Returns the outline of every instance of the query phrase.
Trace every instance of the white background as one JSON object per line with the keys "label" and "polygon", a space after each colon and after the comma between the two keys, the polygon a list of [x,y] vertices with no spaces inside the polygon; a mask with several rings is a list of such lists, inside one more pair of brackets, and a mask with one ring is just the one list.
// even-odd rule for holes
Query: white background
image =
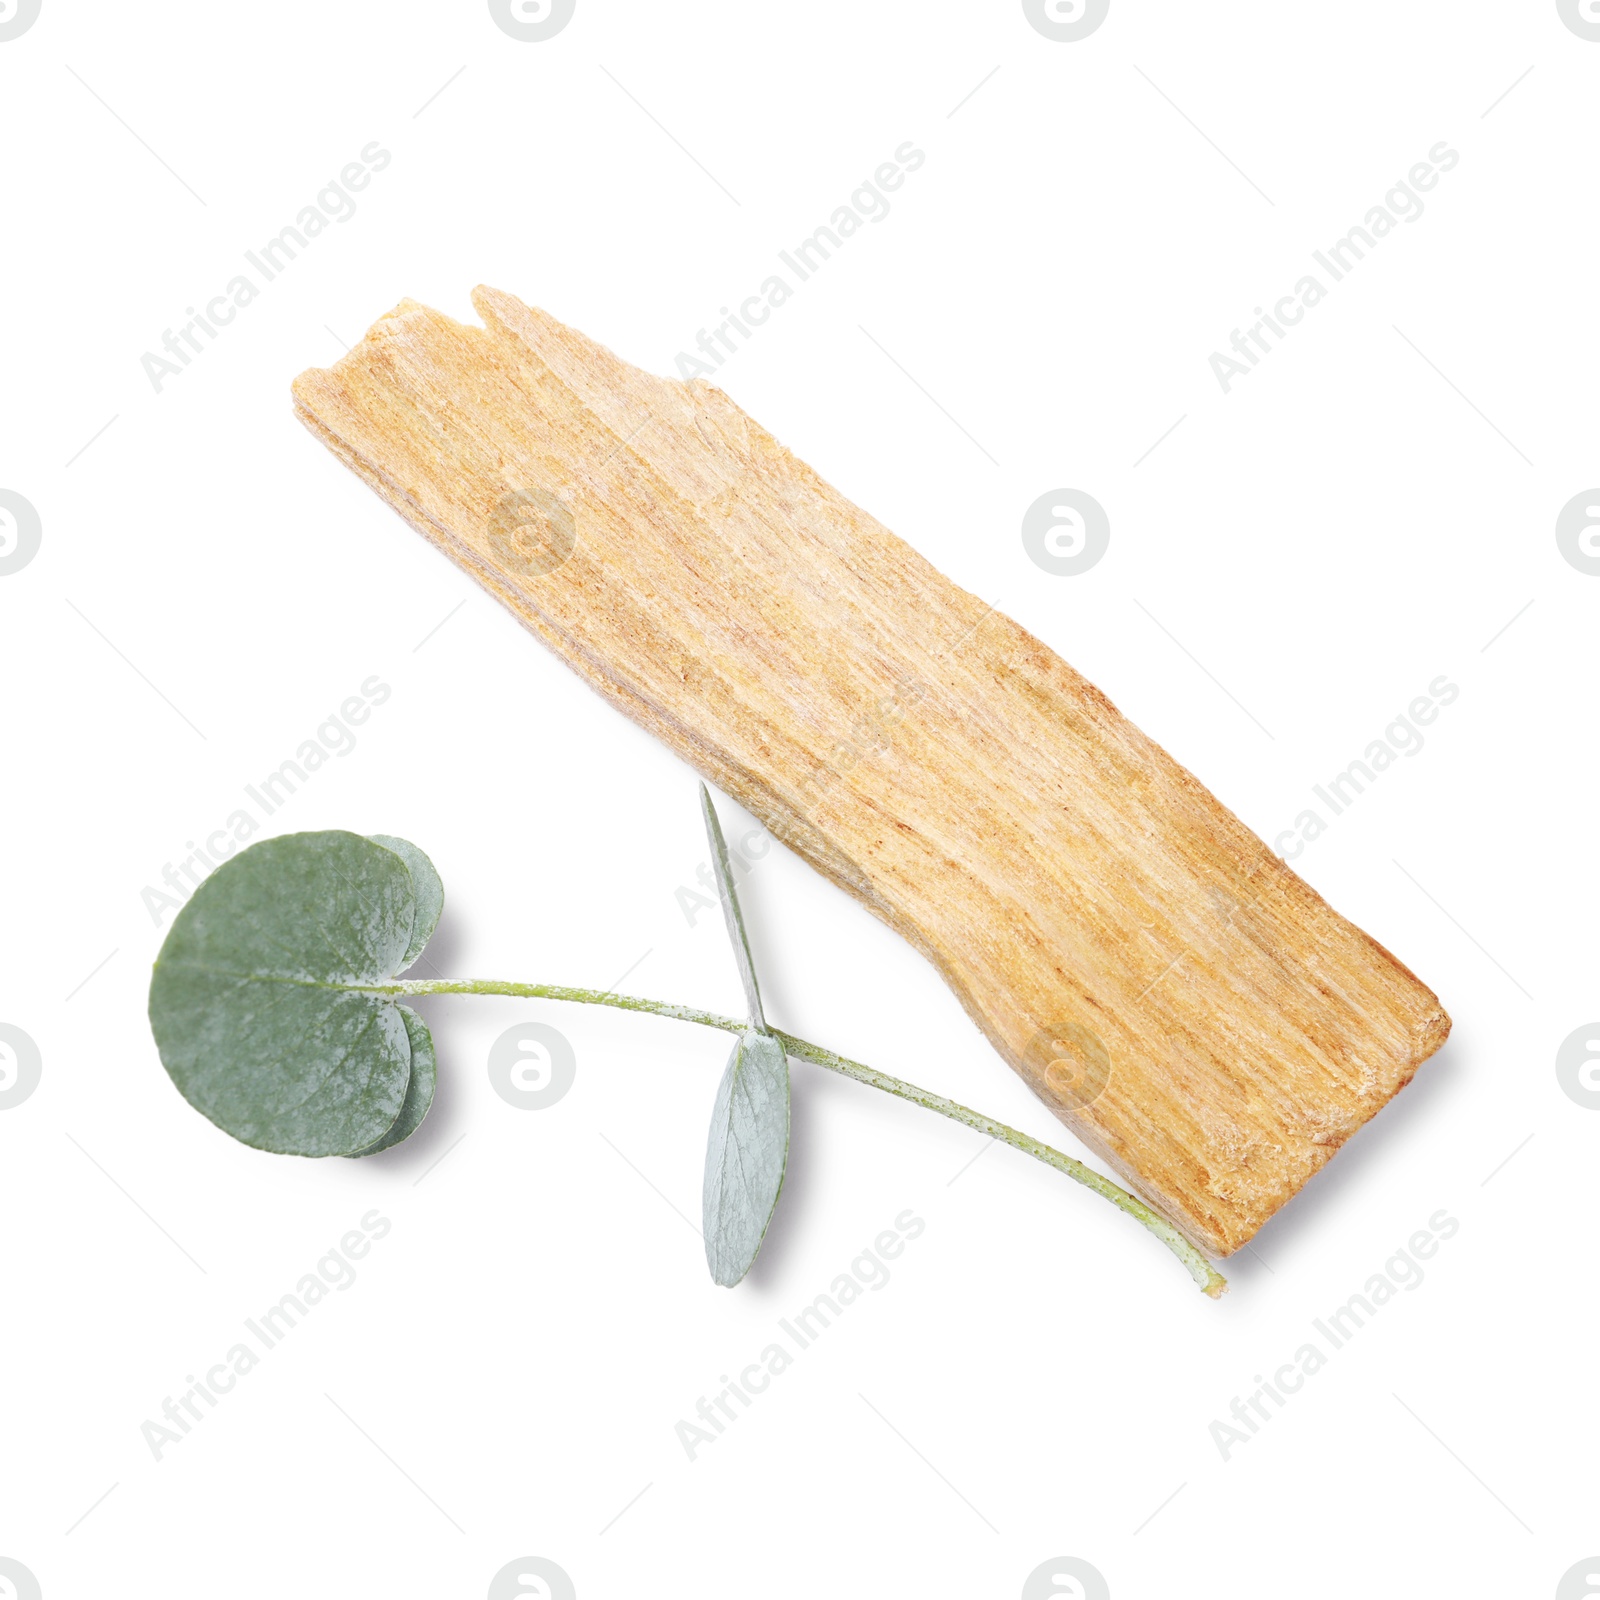
{"label": "white background", "polygon": [[[581,1595],[1014,1595],[1050,1557],[1092,1562],[1115,1598],[1553,1593],[1571,1565],[1595,1554],[1593,1164],[1600,1117],[1561,1093],[1555,1050],[1594,1015],[1594,579],[1560,557],[1557,512],[1596,480],[1595,101],[1600,55],[1547,4],[1207,6],[1121,1],[1082,43],[1051,43],[1016,5],[584,1],[558,38],[518,43],[478,4],[45,4],[34,27],[0,47],[4,215],[0,483],[38,508],[40,553],[0,582],[5,831],[0,1018],[38,1043],[41,1086],[0,1118],[0,1552],[66,1596],[477,1596],[517,1556],[558,1562]],[[1426,734],[1294,864],[1441,994],[1456,1032],[1410,1088],[1234,1260],[1219,1304],[1126,1218],[1036,1164],[946,1122],[797,1064],[793,1165],[766,1254],[736,1292],[711,1285],[696,1234],[704,1128],[726,1040],[660,1019],[490,999],[428,1003],[443,1073],[433,1117],[411,1144],[364,1163],[267,1157],[230,1141],[186,1106],[161,1071],[143,1013],[158,928],[140,897],[374,673],[393,695],[268,826],[397,832],[433,855],[449,901],[430,959],[448,975],[574,982],[737,1010],[737,976],[714,912],[689,925],[674,899],[705,857],[692,773],[601,702],[294,423],[287,386],[406,295],[466,318],[474,283],[507,288],[660,373],[908,139],[927,162],[716,377],[740,405],[952,576],[1054,645],[1270,841],[1440,674],[1461,691]],[[799,861],[774,848],[744,891],[774,1021],[1075,1149],[916,955]],[[373,1207],[393,1222],[349,1291],[333,1294],[158,1463],[140,1429]],[[908,1207],[926,1232],[724,1435],[690,1462],[673,1430]],[[1426,1269],[1226,1462],[1208,1430],[1443,1207],[1461,1224]],[[1443,140],[1460,164],[1228,395],[1207,362]],[[374,139],[393,162],[159,395],[140,362]],[[576,1087],[548,1111],[515,1110],[489,1084],[489,1045],[523,1017],[558,1026],[577,1052]],[[1022,512],[1057,486],[1092,493],[1111,517],[1110,553],[1082,577],[1048,576],[1023,551]]]}

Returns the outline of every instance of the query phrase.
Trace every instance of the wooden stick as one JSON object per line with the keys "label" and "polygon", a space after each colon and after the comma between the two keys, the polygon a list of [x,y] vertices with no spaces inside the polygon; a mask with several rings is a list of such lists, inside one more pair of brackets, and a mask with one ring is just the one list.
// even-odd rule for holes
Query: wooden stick
{"label": "wooden stick", "polygon": [[925,954],[996,1048],[1073,1131],[1202,1248],[1226,1255],[1246,1241],[1439,1048],[1451,1026],[1436,997],[1384,949],[1333,910],[1230,812],[1066,663],[1008,618],[953,585],[908,546],[836,492],[714,387],[652,377],[513,296],[480,287],[472,299],[486,327],[469,327],[405,300],[330,370],[308,370],[293,385],[300,419],[414,526],[475,577],[610,702],[645,727]]}

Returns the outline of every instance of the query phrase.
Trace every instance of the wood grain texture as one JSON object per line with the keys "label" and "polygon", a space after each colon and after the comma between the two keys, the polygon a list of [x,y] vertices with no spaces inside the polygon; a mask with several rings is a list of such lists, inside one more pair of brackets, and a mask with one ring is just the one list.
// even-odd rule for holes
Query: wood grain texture
{"label": "wood grain texture", "polygon": [[1072,1129],[1202,1248],[1225,1255],[1245,1243],[1438,1048],[1451,1026],[1436,997],[1383,948],[1332,909],[1226,808],[1073,669],[1014,622],[952,584],[907,545],[829,486],[714,387],[652,377],[511,295],[479,288],[480,329],[404,301],[331,370],[309,370],[293,385],[300,419],[414,526],[477,579],[608,700],[659,738],[929,957],[999,1052]]}

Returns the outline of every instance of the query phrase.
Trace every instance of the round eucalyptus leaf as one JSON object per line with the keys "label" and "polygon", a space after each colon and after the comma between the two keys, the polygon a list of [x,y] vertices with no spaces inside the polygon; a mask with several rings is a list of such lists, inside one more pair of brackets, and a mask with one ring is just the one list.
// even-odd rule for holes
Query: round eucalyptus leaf
{"label": "round eucalyptus leaf", "polygon": [[392,851],[404,860],[411,874],[415,898],[415,912],[411,939],[397,971],[405,971],[418,959],[436,927],[444,904],[444,892],[442,882],[429,857],[415,845],[403,839],[380,834],[369,836],[372,841]]}
{"label": "round eucalyptus leaf", "polygon": [[399,1006],[399,1011],[409,1036],[411,1051],[411,1073],[405,1099],[399,1116],[391,1128],[376,1143],[354,1153],[354,1157],[370,1156],[388,1149],[410,1137],[421,1123],[431,1106],[437,1083],[436,1052],[430,1032],[422,1018],[407,1007]]}
{"label": "round eucalyptus leaf", "polygon": [[418,897],[412,869],[397,851],[354,834],[323,831],[258,842],[229,861],[204,882],[176,917],[156,961],[148,1011],[162,1063],[188,1102],[234,1138],[261,1150],[310,1156],[356,1154],[383,1139],[402,1114],[412,1070],[413,1042],[402,1011],[390,998],[366,991],[391,980],[405,963],[417,920]]}

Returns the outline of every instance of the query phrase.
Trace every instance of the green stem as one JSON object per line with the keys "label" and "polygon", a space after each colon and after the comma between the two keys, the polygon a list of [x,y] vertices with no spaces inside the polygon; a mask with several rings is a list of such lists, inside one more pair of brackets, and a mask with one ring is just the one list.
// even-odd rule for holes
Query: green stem
{"label": "green stem", "polygon": [[[1143,1225],[1176,1255],[1202,1290],[1214,1299],[1227,1289],[1226,1279],[1168,1222],[1145,1203],[1087,1165],[993,1118],[777,1029],[773,1031],[787,1053],[957,1121],[1038,1160],[1097,1193]],[[548,999],[605,1006],[671,1018],[737,1034],[747,1030],[749,1022],[690,1007],[595,990],[556,985],[486,981],[401,981],[372,987],[371,992],[408,996],[472,994]]]}

